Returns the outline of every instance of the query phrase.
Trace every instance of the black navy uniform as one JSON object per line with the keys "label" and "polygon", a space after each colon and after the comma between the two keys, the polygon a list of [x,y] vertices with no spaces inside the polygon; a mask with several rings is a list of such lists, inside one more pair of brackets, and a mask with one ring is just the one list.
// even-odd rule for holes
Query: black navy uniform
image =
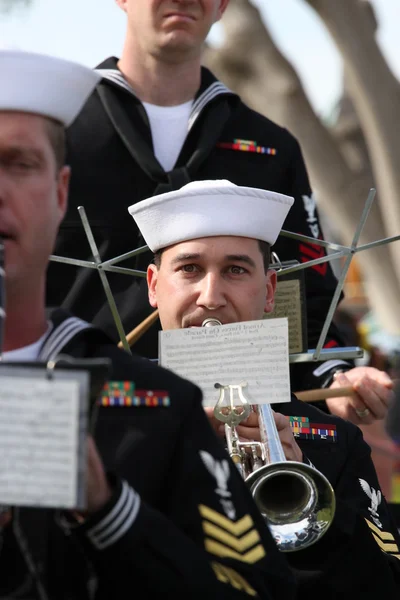
{"label": "black navy uniform", "polygon": [[[228,179],[237,185],[261,188],[293,196],[295,201],[284,224],[284,229],[322,240],[322,233],[299,143],[288,131],[250,109],[207,70],[203,67],[201,85],[193,103],[186,139],[174,169],[166,174],[154,155],[150,127],[145,109],[117,68],[117,59],[111,57],[98,67],[104,78],[67,133],[67,159],[72,168],[69,207],[58,236],[55,254],[82,259],[90,259],[90,251],[77,209],[79,205],[84,206],[102,257],[106,261],[144,244],[127,207],[154,194],[178,189],[191,180]],[[50,307],[62,305],[78,316],[103,328],[116,340],[118,335],[98,274],[93,270],[51,262],[48,273],[47,302]],[[305,270],[309,348],[315,348],[337,282],[327,262]],[[151,312],[145,279],[107,272],[126,334]],[[281,236],[273,247],[282,261],[295,259],[302,263],[325,255],[324,249],[312,243],[303,243]],[[312,363],[291,366],[292,390],[320,387],[327,384],[336,369],[344,367],[336,362],[320,376],[315,374],[316,365]],[[157,358],[157,335],[160,325],[158,321],[135,345],[135,353],[152,358]],[[145,269],[152,258],[149,252],[124,262],[117,266]],[[336,327],[332,324],[327,340],[328,346],[345,345]],[[243,151],[234,148],[237,139],[251,142],[260,151]]]}
{"label": "black navy uniform", "polygon": [[[336,511],[333,523],[325,535],[310,548],[287,555],[289,562],[298,578],[300,588],[298,598],[316,598],[349,600],[356,599],[396,598],[400,596],[400,542],[396,526],[381,491],[370,454],[370,448],[364,440],[360,429],[351,423],[323,412],[292,397],[292,402],[273,405],[274,410],[291,417],[292,430],[303,453],[305,462],[309,462],[329,479],[334,489],[336,498]],[[314,433],[302,433],[314,429]]]}
{"label": "black navy uniform", "polygon": [[80,525],[57,511],[22,508],[16,511],[13,518],[3,531],[3,544],[0,554],[0,595],[1,599],[100,600],[161,597],[182,598],[244,599],[250,596],[272,600],[294,597],[294,582],[284,557],[278,551],[240,476],[209,424],[201,403],[201,393],[197,387],[145,359],[130,356],[118,348],[100,331],[90,328],[80,320],[58,311],[54,314],[52,331],[42,347],[38,360],[46,360],[61,353],[77,358],[106,357],[112,359],[112,381],[134,381],[136,389],[167,390],[171,406],[99,407],[94,432],[95,441],[115,492],[107,506]]}

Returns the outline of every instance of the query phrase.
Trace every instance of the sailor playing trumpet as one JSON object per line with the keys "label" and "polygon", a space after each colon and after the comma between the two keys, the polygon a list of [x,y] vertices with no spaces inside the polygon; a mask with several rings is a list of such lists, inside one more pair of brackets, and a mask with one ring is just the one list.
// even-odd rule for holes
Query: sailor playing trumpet
{"label": "sailor playing trumpet", "polygon": [[[205,319],[216,318],[223,324],[261,319],[264,312],[273,311],[276,274],[269,267],[270,246],[274,244],[292,203],[292,198],[263,190],[236,186],[227,181],[204,181],[190,183],[179,190],[153,197],[133,205],[129,209],[154,257],[154,263],[148,267],[147,277],[150,304],[158,309],[163,330],[202,326]],[[292,397],[291,402],[274,405],[275,419],[286,459],[312,465],[330,481],[336,495],[336,511],[334,520],[326,534],[310,547],[286,555],[299,579],[299,598],[320,598],[322,586],[324,598],[356,598],[397,597],[400,590],[400,555],[398,535],[384,498],[377,508],[380,527],[371,519],[370,498],[365,492],[365,481],[377,494],[379,486],[368,446],[364,442],[359,428],[339,418],[328,415]],[[240,435],[249,434],[244,423]]]}

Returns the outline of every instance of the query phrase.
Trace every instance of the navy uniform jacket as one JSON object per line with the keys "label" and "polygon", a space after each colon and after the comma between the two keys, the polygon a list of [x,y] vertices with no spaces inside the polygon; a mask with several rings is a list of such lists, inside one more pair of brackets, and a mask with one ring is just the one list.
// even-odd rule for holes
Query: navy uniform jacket
{"label": "navy uniform jacket", "polygon": [[[319,541],[308,549],[286,555],[298,579],[300,587],[299,598],[316,598],[349,600],[356,599],[392,599],[400,597],[400,554],[398,533],[385,499],[382,494],[370,455],[370,448],[363,439],[361,429],[341,419],[327,414],[293,397],[292,402],[273,406],[274,410],[291,417],[293,430],[298,443],[307,459],[328,478],[334,489],[336,497],[336,514],[330,529]],[[303,418],[302,429],[295,425],[295,420],[298,416]],[[315,434],[301,433],[314,428]]]}
{"label": "navy uniform jacket", "polygon": [[[284,224],[284,229],[322,240],[322,233],[299,143],[289,132],[246,106],[207,70],[203,68],[201,85],[194,102],[187,137],[173,172],[165,173],[154,156],[150,128],[145,109],[117,69],[117,60],[112,57],[99,66],[104,78],[67,133],[67,161],[72,167],[69,208],[59,233],[55,254],[88,260],[91,254],[77,209],[81,204],[85,209],[103,260],[111,259],[144,244],[127,207],[154,194],[179,188],[190,180],[227,179],[238,185],[261,188],[294,196],[295,201]],[[47,305],[64,306],[74,314],[103,328],[117,341],[118,335],[98,274],[95,270],[79,268],[59,263],[51,263],[48,273]],[[315,348],[337,282],[327,262],[305,270],[307,303],[308,347]],[[107,272],[126,334],[145,318],[152,310],[148,302],[146,281],[126,275]],[[312,243],[305,244],[280,235],[273,249],[282,261],[295,259],[302,263],[325,255],[323,248]],[[318,365],[305,363],[291,366],[292,390],[321,387],[340,365],[324,372],[322,379],[312,374]],[[135,345],[135,353],[155,359],[158,355],[157,336],[160,325],[158,321]],[[117,266],[145,269],[152,258],[149,252],[136,259],[125,260]],[[253,141],[261,152],[246,152],[233,149],[235,139]],[[336,328],[332,325],[327,340],[329,346],[344,345]]]}
{"label": "navy uniform jacket", "polygon": [[309,548],[285,554],[297,582],[297,600],[338,600],[351,600],[358,599],[373,600],[377,597],[392,599],[400,596],[400,539],[395,522],[381,491],[371,456],[370,448],[363,438],[361,430],[351,423],[326,413],[309,404],[299,401],[293,394],[291,402],[273,405],[273,409],[289,417],[294,435],[303,453],[304,462],[313,466],[326,476],[334,489],[336,506],[334,519],[329,529],[321,539]]}
{"label": "navy uniform jacket", "polygon": [[[68,600],[105,600],[129,598],[199,598],[243,600],[251,596],[271,600],[294,597],[294,582],[284,557],[277,549],[243,481],[208,422],[202,407],[200,390],[190,383],[144,359],[132,357],[120,350],[101,332],[87,328],[87,324],[59,312],[54,315],[52,336],[44,342],[39,359],[44,361],[61,353],[77,357],[109,357],[112,361],[112,381],[135,381],[136,389],[168,391],[171,406],[159,407],[99,407],[94,432],[95,441],[115,489],[114,497],[101,512],[92,516],[82,525],[78,525],[65,515],[42,509],[19,509],[3,532],[4,538],[0,556],[0,598]],[[35,595],[32,590],[36,582],[48,595]],[[21,559],[21,547],[27,563]]]}

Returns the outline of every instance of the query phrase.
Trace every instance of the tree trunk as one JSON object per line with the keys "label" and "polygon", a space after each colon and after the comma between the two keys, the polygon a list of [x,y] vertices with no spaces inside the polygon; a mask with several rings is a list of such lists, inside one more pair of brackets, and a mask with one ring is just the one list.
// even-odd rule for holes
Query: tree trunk
{"label": "tree trunk", "polygon": [[[382,218],[388,236],[400,235],[400,139],[395,124],[400,122],[400,87],[384,58],[375,38],[375,26],[365,8],[365,3],[361,0],[306,0],[315,10],[324,22],[336,44],[345,64],[347,83],[369,148],[374,176],[380,196]],[[400,280],[399,244],[393,245],[390,248]]]}
{"label": "tree trunk", "polygon": [[[279,51],[262,21],[258,10],[246,0],[232,0],[222,22],[226,33],[226,42],[220,50],[208,50],[205,56],[205,62],[229,87],[241,95],[242,99],[253,108],[289,129],[300,141],[306,160],[312,184],[317,196],[318,204],[329,218],[336,223],[343,236],[343,240],[347,245],[351,242],[372,182],[363,175],[354,173],[346,163],[334,138],[315,114],[305,94],[298,76],[286,58]],[[357,254],[357,259],[363,273],[370,303],[383,327],[400,333],[400,316],[398,306],[400,291],[396,275],[387,246]],[[386,236],[378,204],[374,204],[361,239],[363,244]]]}

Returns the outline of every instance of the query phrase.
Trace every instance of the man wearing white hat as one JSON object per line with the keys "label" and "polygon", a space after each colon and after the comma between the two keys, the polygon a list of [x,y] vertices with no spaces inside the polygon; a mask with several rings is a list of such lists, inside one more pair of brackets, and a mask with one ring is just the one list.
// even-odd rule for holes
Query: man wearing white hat
{"label": "man wearing white hat", "polygon": [[[204,181],[188,184],[177,191],[159,195],[130,206],[129,210],[154,256],[154,263],[148,267],[147,276],[150,304],[158,308],[163,330],[201,326],[206,318],[215,318],[223,324],[259,319],[273,309],[276,274],[269,269],[269,246],[274,244],[293,198],[259,189],[236,186],[227,181]],[[299,598],[350,599],[359,598],[396,597],[400,590],[400,561],[399,538],[390,513],[381,492],[368,447],[358,427],[337,417],[329,416],[310,405],[300,402],[293,396],[291,402],[275,405],[276,412],[274,416],[287,460],[311,463],[330,480],[336,495],[336,512],[332,525],[325,535],[311,547],[287,555],[299,581]],[[261,439],[253,416],[237,429],[244,438]],[[299,432],[296,440],[291,432],[291,423],[307,422],[312,435]]]}
{"label": "man wearing white hat", "polygon": [[[46,271],[60,221],[66,209],[70,171],[64,164],[64,128],[72,122],[99,77],[83,66],[50,57],[21,52],[0,52],[0,207],[0,236],[5,252],[5,304],[4,343],[0,353],[3,362],[55,361],[60,354],[76,358],[107,358],[112,361],[111,380],[105,387],[110,399],[98,407],[96,423],[88,443],[87,510],[81,513],[18,508],[3,510],[0,516],[0,598],[78,600],[166,596],[193,598],[244,599],[250,595],[275,600],[283,589],[284,597],[293,598],[294,586],[288,567],[273,542],[243,482],[209,424],[202,408],[200,389],[177,376],[118,349],[102,332],[60,310],[46,321],[44,302]],[[222,499],[213,473],[206,467],[210,461],[223,472],[225,485]],[[226,533],[237,529],[236,521],[253,541],[243,544]],[[124,403],[113,401],[112,385],[126,386],[136,392],[124,392]]]}

